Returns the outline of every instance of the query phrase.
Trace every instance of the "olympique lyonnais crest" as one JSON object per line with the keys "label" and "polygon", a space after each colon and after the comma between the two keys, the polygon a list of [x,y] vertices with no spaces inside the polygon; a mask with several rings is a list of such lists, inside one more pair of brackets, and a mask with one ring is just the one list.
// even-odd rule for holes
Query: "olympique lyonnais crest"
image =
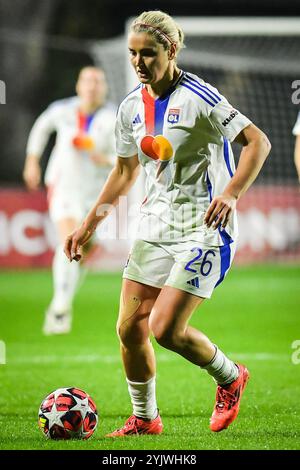
{"label": "olympique lyonnais crest", "polygon": [[176,108],[170,108],[168,114],[168,116],[167,121],[172,124],[177,123],[178,123],[180,114],[180,109]]}

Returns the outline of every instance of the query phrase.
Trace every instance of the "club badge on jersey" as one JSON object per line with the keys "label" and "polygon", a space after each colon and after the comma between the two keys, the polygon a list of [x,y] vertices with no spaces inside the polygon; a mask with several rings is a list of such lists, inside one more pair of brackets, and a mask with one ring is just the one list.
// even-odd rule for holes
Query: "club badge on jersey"
{"label": "club badge on jersey", "polygon": [[176,108],[170,108],[168,114],[168,116],[167,121],[172,124],[174,124],[178,123],[180,115],[180,109]]}

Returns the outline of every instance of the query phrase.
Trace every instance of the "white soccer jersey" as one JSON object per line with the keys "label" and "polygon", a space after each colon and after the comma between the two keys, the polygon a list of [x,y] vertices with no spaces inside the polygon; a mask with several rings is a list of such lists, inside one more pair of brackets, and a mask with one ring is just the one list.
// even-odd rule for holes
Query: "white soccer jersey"
{"label": "white soccer jersey", "polygon": [[300,135],[300,113],[299,111],[297,119],[292,132],[293,132],[293,135],[298,136],[296,135]]}
{"label": "white soccer jersey", "polygon": [[146,198],[142,205],[138,238],[148,241],[168,241],[192,239],[214,246],[228,244],[237,237],[237,226],[236,213],[232,216],[225,230],[220,229],[215,231],[204,224],[204,215],[213,197],[221,194],[233,175],[235,166],[230,143],[251,121],[230,105],[226,99],[213,87],[195,75],[182,71],[176,83],[165,95],[155,100],[150,96],[145,86],[141,84],[126,97],[119,107],[116,125],[116,138],[117,154],[122,157],[129,157],[138,154],[138,158],[146,173]]}
{"label": "white soccer jersey", "polygon": [[74,138],[83,132],[93,140],[93,153],[102,153],[110,157],[113,166],[115,158],[115,139],[114,135],[115,119],[115,109],[109,104],[100,108],[93,115],[85,116],[79,112],[79,97],[72,97],[57,101],[50,105],[37,119],[30,133],[27,146],[27,154],[40,156],[43,151],[51,133],[56,131],[56,142],[49,160],[44,181],[49,187],[59,186],[61,192],[82,193],[83,198],[89,195],[95,199],[95,189],[99,192],[112,168],[98,166],[89,158],[90,152],[79,147],[74,144]]}

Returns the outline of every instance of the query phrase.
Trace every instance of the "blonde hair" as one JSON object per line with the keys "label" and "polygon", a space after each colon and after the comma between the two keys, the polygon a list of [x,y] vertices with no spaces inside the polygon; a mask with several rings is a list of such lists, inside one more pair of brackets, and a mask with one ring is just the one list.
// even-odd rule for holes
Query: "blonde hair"
{"label": "blonde hair", "polygon": [[146,11],[139,15],[131,24],[129,31],[137,33],[144,32],[152,35],[158,43],[162,44],[165,50],[168,50],[172,44],[176,43],[176,57],[182,48],[184,48],[184,34],[182,29],[174,20],[171,16],[164,12],[157,10],[153,11]]}

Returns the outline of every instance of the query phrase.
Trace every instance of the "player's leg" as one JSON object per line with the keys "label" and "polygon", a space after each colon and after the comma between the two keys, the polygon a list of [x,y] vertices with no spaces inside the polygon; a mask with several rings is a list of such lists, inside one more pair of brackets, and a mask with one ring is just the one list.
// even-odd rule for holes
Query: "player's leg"
{"label": "player's leg", "polygon": [[[78,227],[88,209],[88,202],[83,192],[78,190],[75,186],[65,185],[64,180],[65,175],[61,174],[61,178],[58,178],[58,182],[48,188],[49,215],[56,229],[57,243],[52,265],[53,283],[53,295],[52,300],[46,314],[46,318],[43,330],[45,334],[60,334],[67,333],[71,330],[72,316],[72,306],[74,297],[77,289],[86,271],[82,263],[70,263],[63,252],[63,248],[66,237]],[[85,256],[91,244],[83,250]]]}
{"label": "player's leg", "polygon": [[72,217],[65,217],[55,221],[58,240],[52,264],[53,288],[53,296],[49,307],[46,313],[46,317],[43,330],[45,334],[62,334],[67,333],[71,330],[72,314],[72,306],[73,300],[80,277],[80,263],[70,263],[64,254],[63,249],[64,241],[68,235],[78,227],[79,221]]}
{"label": "player's leg", "polygon": [[74,296],[80,275],[80,263],[70,263],[64,254],[63,247],[66,237],[76,229],[80,225],[80,221],[72,217],[67,217],[56,221],[56,227],[59,239],[59,243],[56,249],[53,261],[53,283],[54,293],[52,302],[55,309],[64,311],[71,308],[72,306]]}
{"label": "player's leg", "polygon": [[119,315],[117,325],[117,331],[120,341],[122,358],[127,378],[132,381],[139,382],[146,382],[155,375],[155,358],[153,348],[150,339],[149,316],[156,299],[161,289],[149,286],[124,278],[121,293]]}
{"label": "player's leg", "polygon": [[216,405],[211,421],[211,430],[218,431],[225,429],[236,417],[239,409],[240,397],[249,376],[247,369],[243,366],[237,365],[232,361],[201,332],[187,325],[196,307],[201,305],[204,298],[210,298],[214,288],[222,282],[231,264],[235,250],[235,245],[220,247],[200,247],[193,242],[178,248],[179,252],[175,253],[176,262],[154,306],[150,316],[150,326],[158,342],[165,347],[178,353],[190,361],[204,369],[214,378],[218,385]]}
{"label": "player's leg", "polygon": [[202,304],[204,299],[179,289],[168,286],[164,286],[157,299],[151,312],[149,320],[149,324],[154,336],[159,344],[168,349],[178,353],[189,361],[205,369],[208,364],[212,364],[216,354],[221,355],[222,359],[214,366],[207,368],[208,372],[213,376],[218,383],[226,384],[231,382],[237,378],[238,372],[236,365],[223,354],[209,339],[205,334],[189,325],[188,323],[196,308]]}
{"label": "player's leg", "polygon": [[203,333],[189,326],[188,322],[197,307],[201,305],[205,299],[173,287],[168,286],[164,286],[161,291],[153,307],[149,320],[149,326],[157,342],[164,347],[178,353],[194,364],[201,366],[210,362],[215,353],[215,347]]}
{"label": "player's leg", "polygon": [[133,413],[122,428],[108,435],[108,437],[120,437],[133,434],[160,434],[162,431],[162,423],[157,411],[155,384],[156,365],[154,351],[150,340],[149,317],[151,310],[161,289],[150,286],[128,279],[124,279],[121,294],[119,315],[117,325],[117,330],[120,341],[121,353],[133,409]]}
{"label": "player's leg", "polygon": [[133,246],[126,266],[123,275],[124,280],[122,288],[119,317],[117,327],[121,345],[121,352],[128,383],[128,388],[133,406],[133,414],[121,429],[109,435],[111,437],[117,437],[129,434],[160,434],[162,430],[162,423],[157,411],[155,387],[155,375],[156,371],[154,351],[149,338],[150,333],[149,324],[149,315],[164,283],[168,276],[174,261],[171,255],[156,243],[147,242],[140,240],[136,240]]}
{"label": "player's leg", "polygon": [[176,352],[190,361],[204,369],[212,376],[217,384],[216,404],[210,422],[211,430],[217,432],[227,428],[238,415],[241,396],[248,380],[249,376],[248,370],[242,365],[235,364],[201,332],[189,326],[188,322],[197,306],[201,304],[202,300],[191,294],[175,288],[165,286],[158,297],[152,310],[149,323],[155,337],[159,343],[166,348]]}

